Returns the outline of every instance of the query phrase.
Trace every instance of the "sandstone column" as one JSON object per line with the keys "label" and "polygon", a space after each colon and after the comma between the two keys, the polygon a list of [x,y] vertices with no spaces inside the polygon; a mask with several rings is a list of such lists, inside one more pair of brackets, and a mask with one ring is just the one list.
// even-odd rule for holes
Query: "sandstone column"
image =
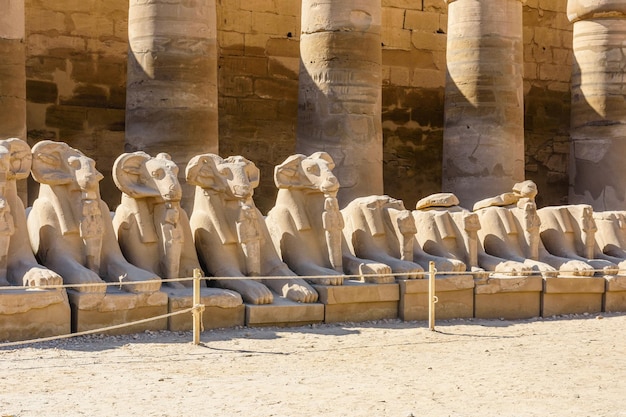
{"label": "sandstone column", "polygon": [[508,192],[514,184],[524,179],[524,139],[522,5],[521,0],[448,0],[447,73],[445,92],[443,152],[443,191],[456,193],[463,207],[471,208],[476,201],[495,194]]}
{"label": "sandstone column", "polygon": [[573,23],[573,48],[574,60],[572,74],[571,105],[571,137],[572,141],[569,170],[570,178],[569,203],[588,203],[596,210],[626,210],[626,55],[625,43],[626,35],[626,0],[569,0],[567,9],[568,17]]}
{"label": "sandstone column", "polygon": [[381,94],[381,0],[302,0],[302,30],[300,44],[301,58],[299,82],[298,121],[296,151],[307,155],[319,151],[329,152],[336,164],[335,173],[342,185],[338,195],[340,207],[344,206],[357,197],[383,193],[382,157]]}
{"label": "sandstone column", "polygon": [[[142,150],[154,156],[161,152],[168,152],[180,168],[179,179],[184,184],[184,168],[189,160],[198,153],[218,153],[218,136],[216,9],[215,0],[129,0],[129,53],[126,110],[126,152]],[[193,199],[193,187],[184,185],[183,196],[183,205],[189,208]]]}
{"label": "sandstone column", "polygon": [[25,63],[25,17],[24,0],[0,0],[0,139],[16,137],[26,141],[26,86]]}

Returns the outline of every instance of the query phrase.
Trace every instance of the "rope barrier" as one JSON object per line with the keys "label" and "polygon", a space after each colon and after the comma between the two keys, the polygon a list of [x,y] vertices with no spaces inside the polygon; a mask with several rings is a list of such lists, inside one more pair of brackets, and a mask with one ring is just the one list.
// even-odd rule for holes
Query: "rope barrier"
{"label": "rope barrier", "polygon": [[[500,278],[509,276],[513,277],[524,276],[542,276],[547,274],[551,275],[562,276],[591,277],[596,274],[611,275],[619,275],[626,272],[621,270],[614,274],[607,273],[603,268],[583,271],[578,270],[564,271],[560,270],[550,271],[540,271],[536,270],[528,271],[516,271],[512,272],[500,271],[441,271],[437,270],[437,276],[446,275],[466,275],[494,277]],[[32,286],[0,286],[0,291],[33,290],[64,289],[89,288],[91,287],[114,286],[120,287],[130,285],[141,285],[149,283],[168,283],[194,281],[193,277],[160,279],[141,281],[115,282],[88,283]],[[246,280],[253,279],[257,280],[298,279],[326,279],[330,275],[314,275],[302,276],[290,275],[282,276],[277,275],[273,276],[260,276],[256,277],[240,276],[230,277],[226,276],[208,277],[199,277],[202,281],[225,280]],[[420,279],[427,278],[429,271],[404,272],[383,274],[342,274],[341,277],[349,280],[354,278],[359,279],[365,278],[386,277],[401,277],[409,275],[418,275]],[[582,271],[585,275],[581,275]]]}
{"label": "rope barrier", "polygon": [[[88,283],[84,284],[70,284],[21,287],[17,286],[0,287],[0,291],[11,290],[76,289],[74,288],[131,285],[135,284],[181,282],[193,280],[193,307],[141,320],[85,331],[29,340],[0,343],[0,349],[4,348],[64,339],[81,336],[106,332],[191,312],[193,316],[193,343],[197,345],[200,341],[200,332],[204,330],[202,320],[202,313],[205,309],[204,305],[200,303],[200,282],[214,280],[234,280],[257,279],[261,280],[282,279],[305,279],[328,278],[328,275],[295,276],[231,277],[201,277],[201,271],[196,269],[193,277],[185,278],[163,279],[145,281]],[[520,276],[525,277],[541,275],[548,273],[560,275],[567,274],[579,274],[581,271],[546,271],[542,272],[537,270],[518,272],[472,271],[438,271],[434,266],[434,262],[430,261],[428,271],[419,271],[412,273],[420,275],[418,279],[429,278],[429,329],[434,331],[435,321],[435,304],[438,300],[435,291],[434,281],[436,276],[455,275],[468,275],[494,277],[511,277]],[[343,275],[341,276],[346,279],[354,278],[383,277],[400,277],[408,275],[405,271],[404,273]],[[606,273],[605,269],[596,269],[583,272],[590,273]]]}

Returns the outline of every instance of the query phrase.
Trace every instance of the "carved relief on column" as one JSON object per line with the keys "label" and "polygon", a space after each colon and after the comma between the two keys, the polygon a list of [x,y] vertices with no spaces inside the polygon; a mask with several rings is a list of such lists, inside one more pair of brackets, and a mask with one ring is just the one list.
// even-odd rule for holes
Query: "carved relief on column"
{"label": "carved relief on column", "polygon": [[26,91],[25,58],[25,46],[24,42],[25,34],[25,12],[23,0],[0,0],[0,58],[0,106],[0,138],[14,137],[26,138]]}
{"label": "carved relief on column", "polygon": [[[193,2],[182,0],[157,0],[151,1],[131,0],[129,6],[129,54],[126,111],[126,151],[131,152],[140,150],[155,155],[161,152],[168,152],[176,164],[183,167],[194,155],[207,152],[217,152],[218,134],[216,9],[215,0],[198,0]],[[188,206],[193,196],[193,188],[184,183],[181,172],[179,179],[183,185],[183,206]]]}
{"label": "carved relief on column", "polygon": [[471,207],[477,200],[491,195],[508,191],[516,183],[524,180],[524,138],[522,0],[453,0],[448,2],[447,73],[445,92],[443,158],[443,190],[451,192],[458,196],[462,206]]}
{"label": "carved relief on column", "polygon": [[300,44],[301,56],[299,84],[298,123],[296,150],[300,153],[311,154],[317,151],[326,151],[336,163],[335,173],[342,185],[338,195],[341,208],[354,198],[383,193],[382,162],[381,88],[381,4],[379,0],[365,2],[356,0],[302,0],[302,31]]}
{"label": "carved relief on column", "polygon": [[569,203],[574,204],[583,203],[592,205],[597,211],[626,209],[626,170],[623,163],[626,153],[626,90],[624,86],[626,74],[626,59],[623,48],[626,31],[626,2],[622,0],[568,0],[567,16],[573,23],[573,49],[574,59],[572,71],[571,133],[572,143],[569,172],[570,178]]}

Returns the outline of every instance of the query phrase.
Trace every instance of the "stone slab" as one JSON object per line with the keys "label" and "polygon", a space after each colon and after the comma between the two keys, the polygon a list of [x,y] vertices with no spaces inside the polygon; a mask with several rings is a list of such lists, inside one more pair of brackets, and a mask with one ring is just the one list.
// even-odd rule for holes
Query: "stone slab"
{"label": "stone slab", "polygon": [[492,277],[475,279],[474,302],[474,317],[479,318],[489,319],[502,318],[509,320],[539,317],[541,313],[541,292],[543,288],[543,281],[541,276],[527,276],[523,277]]}
{"label": "stone slab", "polygon": [[68,298],[65,290],[37,290],[20,288],[0,291],[0,341],[17,341],[69,334],[71,330],[71,316]]}
{"label": "stone slab", "polygon": [[605,277],[550,277],[544,279],[544,290],[542,300],[542,316],[547,317],[558,315],[571,314],[592,313],[601,312],[606,283]]}
{"label": "stone slab", "polygon": [[606,284],[603,305],[603,311],[610,312],[626,312],[626,276],[606,276]]}
{"label": "stone slab", "polygon": [[323,303],[325,307],[324,321],[328,323],[345,322],[360,322],[398,317],[398,307],[400,298],[399,289],[399,284],[395,283],[384,284],[366,283],[353,280],[345,280],[342,286],[332,286],[314,285],[319,295],[319,302]]}
{"label": "stone slab", "polygon": [[[245,325],[245,308],[243,304],[241,296],[235,292],[227,290],[215,288],[201,288],[201,302],[205,307],[202,317],[203,329],[208,329],[225,328],[239,326]],[[163,288],[168,295],[168,313],[172,313],[178,311],[187,309],[193,306],[193,288],[177,289]],[[172,316],[168,317],[168,329],[171,331],[183,331],[192,330],[193,326],[193,316],[190,311],[189,313]]]}
{"label": "stone slab", "polygon": [[[474,314],[474,278],[470,275],[439,276],[435,281],[435,294],[438,300],[435,306],[435,319],[471,318]],[[428,278],[418,280],[399,280],[400,292],[399,317],[404,321],[417,320],[428,320],[429,316],[428,294],[429,290]]]}
{"label": "stone slab", "polygon": [[279,326],[283,327],[292,326],[299,326],[307,324],[319,323],[324,320],[324,305],[320,303],[299,303],[274,295],[274,302],[270,304],[259,305],[245,304],[245,324],[248,326]]}
{"label": "stone slab", "polygon": [[[90,293],[82,293],[71,290],[67,290],[72,314],[72,332],[79,332],[93,330],[136,321],[167,314],[168,306],[168,296],[165,292],[141,293],[135,294],[122,291],[114,287],[108,286],[106,294]],[[136,333],[148,330],[156,331],[167,329],[167,317],[138,324],[102,332],[109,335]]]}

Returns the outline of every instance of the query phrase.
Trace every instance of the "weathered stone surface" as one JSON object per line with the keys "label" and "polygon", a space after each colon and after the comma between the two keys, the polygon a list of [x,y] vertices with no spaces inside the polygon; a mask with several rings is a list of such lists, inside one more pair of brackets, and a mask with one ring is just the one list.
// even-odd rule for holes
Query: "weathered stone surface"
{"label": "weathered stone surface", "polygon": [[[474,316],[474,281],[472,275],[446,275],[435,279],[435,294],[438,300],[435,306],[435,315],[436,319],[469,318]],[[417,320],[427,320],[429,316],[429,306],[428,302],[429,290],[429,281],[425,280],[399,280],[400,291],[399,317],[404,321]]]}
{"label": "weathered stone surface", "polygon": [[342,322],[356,322],[394,318],[398,317],[398,304],[400,297],[398,284],[375,284],[346,280],[342,286],[328,286],[314,285],[320,296],[319,301],[325,305],[325,323]]}
{"label": "weathered stone surface", "polygon": [[283,297],[275,297],[273,303],[260,305],[246,304],[246,317],[245,324],[248,326],[299,326],[307,324],[319,323],[324,320],[324,305],[320,303],[300,303],[294,302]]}
{"label": "weathered stone surface", "polygon": [[342,207],[355,198],[373,194],[381,194],[383,190],[382,165],[382,130],[380,118],[381,104],[381,7],[379,1],[364,3],[356,1],[315,1],[305,0],[302,7],[301,62],[299,83],[298,124],[296,150],[307,155],[320,150],[329,153],[337,165],[335,173],[343,186],[337,196]]}
{"label": "weathered stone surface", "polygon": [[568,4],[568,16],[573,22],[573,50],[575,64],[572,69],[572,114],[571,125],[572,149],[569,202],[591,204],[595,210],[622,210],[626,208],[626,181],[623,174],[623,160],[626,150],[623,138],[626,134],[626,94],[623,88],[623,79],[626,73],[626,58],[623,53],[623,40],[626,29],[626,7],[622,1],[607,1],[586,2],[570,0]]}
{"label": "weathered stone surface", "polygon": [[568,278],[561,277],[557,278],[545,278],[544,293],[542,299],[542,315],[545,317],[564,314],[597,313],[602,311],[603,295],[605,291],[605,279],[602,277],[588,277]]}
{"label": "weathered stone surface", "polygon": [[[168,310],[168,297],[166,293],[158,291],[151,293],[131,294],[109,286],[105,295],[90,293],[82,293],[72,290],[68,290],[68,294],[72,313],[72,331],[77,332],[98,329],[132,322],[167,314]],[[148,330],[167,330],[167,318],[159,319],[103,332],[107,334],[124,334],[140,332]]]}
{"label": "weathered stone surface", "polygon": [[[142,150],[151,153],[168,152],[179,166],[184,166],[194,155],[204,152],[218,152],[217,91],[217,45],[216,8],[214,0],[192,1],[155,1],[151,2],[131,1],[129,8],[129,55],[126,112],[126,151]],[[193,199],[193,187],[185,185],[183,195],[183,206],[190,207]]]}
{"label": "weathered stone surface", "polygon": [[71,322],[68,298],[65,290],[42,290],[13,289],[0,291],[0,341],[13,341],[33,339],[68,334],[71,330]]}
{"label": "weathered stone surface", "polygon": [[[212,288],[201,288],[201,303],[205,308],[202,317],[202,324],[204,329],[211,329],[243,326],[245,322],[245,309],[239,294],[227,290]],[[193,292],[191,288],[180,289],[166,288],[165,291],[168,295],[168,313],[172,313],[193,307]],[[192,313],[187,313],[168,317],[168,330],[173,331],[187,331],[193,329],[193,317]]]}
{"label": "weathered stone surface", "polygon": [[458,196],[462,206],[470,206],[481,197],[509,190],[513,184],[524,179],[523,73],[522,4],[517,0],[497,0],[476,2],[465,0],[457,0],[449,3],[448,35],[447,40],[447,68],[443,160],[443,190],[453,192]]}

